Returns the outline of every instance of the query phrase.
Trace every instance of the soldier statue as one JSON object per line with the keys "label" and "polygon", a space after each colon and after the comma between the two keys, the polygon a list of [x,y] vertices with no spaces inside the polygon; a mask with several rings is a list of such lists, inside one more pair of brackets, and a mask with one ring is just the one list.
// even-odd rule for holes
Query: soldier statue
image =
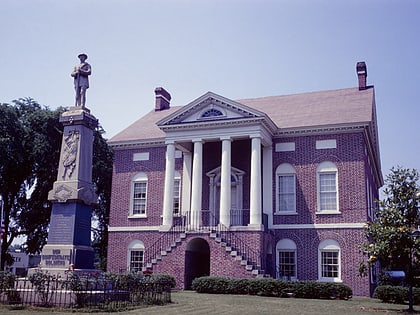
{"label": "soldier statue", "polygon": [[91,73],[91,67],[86,61],[87,55],[83,53],[78,55],[78,57],[80,60],[80,64],[76,65],[70,76],[74,77],[74,84],[76,96],[75,99],[75,106],[80,106],[84,109],[86,102],[86,91],[89,86],[89,81],[88,77]]}

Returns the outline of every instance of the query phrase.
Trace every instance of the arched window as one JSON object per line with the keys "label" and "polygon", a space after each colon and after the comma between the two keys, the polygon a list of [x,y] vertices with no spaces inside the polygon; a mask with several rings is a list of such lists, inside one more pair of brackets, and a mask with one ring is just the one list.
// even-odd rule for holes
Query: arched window
{"label": "arched window", "polygon": [[338,194],[338,171],[337,167],[334,163],[330,162],[323,162],[318,165],[317,170],[317,183],[318,203],[318,207],[317,212],[322,213],[339,213]]}
{"label": "arched window", "polygon": [[295,242],[289,239],[283,239],[278,241],[276,245],[276,272],[277,278],[289,280],[297,280],[297,248]]}
{"label": "arched window", "polygon": [[131,195],[130,216],[146,216],[147,194],[147,187],[148,179],[146,173],[139,173],[134,176],[132,180],[131,191]]}
{"label": "arched window", "polygon": [[145,247],[143,242],[138,240],[134,240],[129,244],[128,249],[128,258],[127,260],[128,264],[127,268],[129,272],[138,272],[142,271],[144,263],[144,255]]}
{"label": "arched window", "polygon": [[201,118],[209,118],[217,116],[224,116],[224,115],[220,110],[213,108],[211,108],[202,113]]}
{"label": "arched window", "polygon": [[329,239],[322,241],[319,245],[318,256],[319,280],[323,281],[336,282],[341,282],[341,258],[340,247],[337,241]]}
{"label": "arched window", "polygon": [[276,212],[279,214],[287,214],[296,213],[296,172],[293,166],[289,164],[285,163],[278,166],[276,170]]}

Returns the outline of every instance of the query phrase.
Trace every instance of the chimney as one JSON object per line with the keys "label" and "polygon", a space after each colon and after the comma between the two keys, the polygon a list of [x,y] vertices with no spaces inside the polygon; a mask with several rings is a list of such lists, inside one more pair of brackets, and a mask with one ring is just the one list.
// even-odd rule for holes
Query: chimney
{"label": "chimney", "polygon": [[171,96],[165,89],[161,87],[157,87],[155,90],[155,95],[156,99],[155,104],[155,111],[159,111],[163,110],[168,109],[170,108],[170,104]]}
{"label": "chimney", "polygon": [[356,67],[358,78],[358,82],[359,90],[365,90],[367,87],[367,70],[366,63],[364,62],[357,62],[357,66]]}

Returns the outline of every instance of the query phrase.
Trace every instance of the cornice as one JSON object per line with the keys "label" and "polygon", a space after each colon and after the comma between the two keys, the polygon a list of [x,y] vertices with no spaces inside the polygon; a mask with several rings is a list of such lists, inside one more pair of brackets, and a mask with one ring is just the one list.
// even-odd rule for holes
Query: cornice
{"label": "cornice", "polygon": [[155,138],[157,139],[137,140],[111,142],[107,144],[113,149],[116,150],[127,149],[131,149],[149,147],[153,147],[164,146],[165,144],[165,139],[163,138]]}
{"label": "cornice", "polygon": [[357,124],[340,125],[320,126],[303,127],[279,129],[274,133],[275,138],[280,136],[287,137],[305,135],[317,135],[322,134],[343,133],[347,133],[357,131],[363,131],[368,125],[368,123],[361,123]]}

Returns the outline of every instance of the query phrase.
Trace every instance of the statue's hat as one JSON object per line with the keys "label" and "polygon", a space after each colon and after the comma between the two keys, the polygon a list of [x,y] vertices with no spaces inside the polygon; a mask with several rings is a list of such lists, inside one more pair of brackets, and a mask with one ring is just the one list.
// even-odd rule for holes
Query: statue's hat
{"label": "statue's hat", "polygon": [[86,60],[88,57],[86,54],[82,53],[83,54],[79,54],[78,57],[79,58],[83,56],[84,56]]}

